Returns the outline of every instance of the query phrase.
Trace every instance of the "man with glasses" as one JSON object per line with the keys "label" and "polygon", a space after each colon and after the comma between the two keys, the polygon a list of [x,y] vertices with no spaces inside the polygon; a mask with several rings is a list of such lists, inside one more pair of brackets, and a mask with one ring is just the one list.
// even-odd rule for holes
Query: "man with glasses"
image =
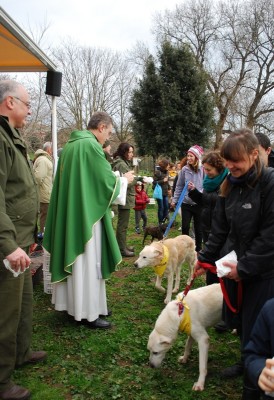
{"label": "man with glasses", "polygon": [[[1,306],[0,321],[0,399],[5,400],[28,399],[31,395],[29,390],[14,384],[11,379],[12,374],[15,367],[20,367],[27,363],[33,363],[44,360],[47,356],[44,351],[33,352],[30,347],[32,332],[32,280],[29,266],[31,261],[28,254],[30,245],[34,243],[37,223],[39,203],[37,189],[31,165],[29,163],[25,144],[18,130],[24,127],[30,111],[29,95],[23,85],[11,80],[1,80],[0,85],[0,210],[1,214],[0,235],[0,302]],[[8,263],[11,271],[4,267]]]}

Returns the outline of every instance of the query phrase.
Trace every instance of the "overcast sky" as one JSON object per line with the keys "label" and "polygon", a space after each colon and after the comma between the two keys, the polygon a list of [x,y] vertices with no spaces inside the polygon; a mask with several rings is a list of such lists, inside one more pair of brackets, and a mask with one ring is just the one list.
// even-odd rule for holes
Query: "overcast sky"
{"label": "overcast sky", "polygon": [[153,37],[151,33],[152,23],[152,17],[156,11],[173,10],[180,0],[39,0],[1,0],[1,6],[18,25],[29,35],[29,26],[34,31],[38,32],[40,27],[44,25],[44,20],[51,24],[47,34],[47,42],[54,46],[60,43],[61,39],[65,37],[71,37],[78,43],[84,45],[100,47],[107,47],[116,50],[125,50],[131,48],[138,40],[143,41],[150,46],[153,42]]}

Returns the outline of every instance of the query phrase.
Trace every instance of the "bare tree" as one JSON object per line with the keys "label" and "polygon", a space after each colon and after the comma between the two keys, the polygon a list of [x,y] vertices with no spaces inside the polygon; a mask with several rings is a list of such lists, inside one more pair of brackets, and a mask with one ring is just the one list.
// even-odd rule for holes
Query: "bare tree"
{"label": "bare tree", "polygon": [[[177,6],[175,11],[166,11],[163,15],[157,14],[154,23],[154,32],[159,40],[168,39],[174,42],[181,42],[188,43],[200,66],[206,71],[208,78],[208,88],[215,102],[216,110],[216,131],[215,147],[219,146],[222,140],[222,133],[229,128],[228,121],[243,120],[246,125],[253,127],[266,114],[273,113],[269,93],[273,88],[273,78],[271,84],[271,79],[273,60],[273,1],[263,0],[243,2],[239,0],[232,0],[228,4],[224,2],[214,3],[209,0],[188,0],[187,2]],[[241,103],[242,92],[246,93],[252,91],[253,95],[250,101],[246,101],[244,110]],[[233,111],[235,115],[231,116]]]}
{"label": "bare tree", "polygon": [[[41,147],[43,143],[51,138],[51,115],[50,106],[47,98],[45,94],[46,80],[46,73],[27,73],[19,76],[20,82],[29,90],[31,101],[31,114],[27,125],[22,130],[22,134],[30,150],[34,151]],[[32,28],[30,24],[28,26],[28,30],[33,41],[40,47],[42,47],[47,33],[50,27],[50,24],[45,17],[43,23],[35,28]]]}
{"label": "bare tree", "polygon": [[130,115],[128,111],[128,107],[129,99],[134,81],[134,75],[132,70],[122,54],[106,49],[79,46],[70,40],[54,50],[55,57],[63,73],[62,91],[62,95],[59,106],[59,117],[62,121],[63,128],[68,127],[80,129],[85,128],[92,113],[99,110],[103,110],[107,112],[114,118],[117,138],[121,141],[130,135]]}

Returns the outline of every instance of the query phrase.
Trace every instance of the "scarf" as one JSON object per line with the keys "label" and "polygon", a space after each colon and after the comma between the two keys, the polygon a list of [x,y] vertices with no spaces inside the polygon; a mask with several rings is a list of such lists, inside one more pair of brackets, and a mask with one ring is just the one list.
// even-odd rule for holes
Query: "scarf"
{"label": "scarf", "polygon": [[163,275],[166,269],[169,257],[169,252],[168,248],[164,245],[163,246],[164,250],[164,254],[163,258],[158,266],[154,266],[154,270],[156,274],[160,277]]}
{"label": "scarf", "polygon": [[228,170],[229,169],[225,168],[222,173],[213,178],[210,178],[206,175],[203,182],[203,189],[207,192],[213,192],[217,190],[220,186],[223,181],[227,175],[228,174]]}
{"label": "scarf", "polygon": [[230,173],[227,177],[227,178],[232,185],[233,185],[239,186],[245,184],[250,178],[253,173],[254,175],[254,167],[252,167],[247,173],[239,177],[233,177]]}

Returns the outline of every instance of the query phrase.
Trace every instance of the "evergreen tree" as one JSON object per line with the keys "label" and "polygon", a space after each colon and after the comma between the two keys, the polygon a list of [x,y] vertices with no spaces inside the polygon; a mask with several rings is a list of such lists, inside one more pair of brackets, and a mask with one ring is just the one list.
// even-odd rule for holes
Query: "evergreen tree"
{"label": "evergreen tree", "polygon": [[[141,145],[142,153],[157,156],[161,154],[172,158],[184,156],[188,148],[195,144],[206,146],[209,138],[212,133],[213,108],[210,96],[207,91],[205,75],[197,65],[193,56],[186,45],[174,46],[168,42],[163,43],[158,55],[159,66],[157,70],[153,61],[153,67],[148,63],[144,76],[134,94],[132,99],[131,110],[134,119],[133,132],[137,145]],[[136,128],[142,126],[137,132]]]}
{"label": "evergreen tree", "polygon": [[161,153],[161,149],[157,145],[155,141],[157,125],[157,120],[161,111],[161,97],[160,82],[153,57],[149,56],[145,66],[144,77],[139,82],[139,86],[133,93],[130,108],[133,118],[132,128],[134,133],[134,138],[138,148],[138,153],[141,155],[151,155],[155,158]]}

